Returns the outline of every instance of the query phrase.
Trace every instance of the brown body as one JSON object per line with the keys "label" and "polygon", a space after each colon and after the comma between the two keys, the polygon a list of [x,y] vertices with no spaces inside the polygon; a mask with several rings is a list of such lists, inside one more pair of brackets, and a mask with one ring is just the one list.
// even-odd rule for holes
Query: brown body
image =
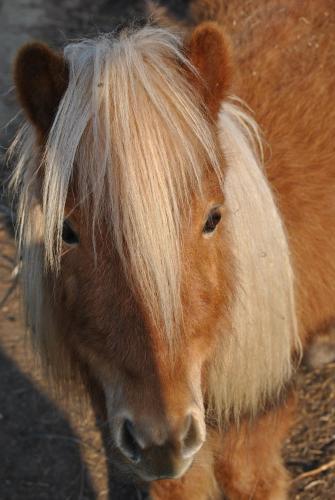
{"label": "brown body", "polygon": [[[335,175],[335,149],[332,126],[335,120],[335,109],[332,105],[334,82],[334,71],[335,13],[332,1],[309,1],[257,2],[252,13],[237,22],[239,33],[243,33],[241,45],[236,41],[236,53],[239,78],[237,93],[251,106],[262,129],[267,143],[265,164],[268,177],[277,196],[289,235],[298,290],[298,307],[303,336],[318,330],[334,320],[334,298],[333,285],[335,273],[335,210],[334,197]],[[228,2],[232,17],[236,2]]]}
{"label": "brown body", "polygon": [[[108,211],[109,193],[102,190],[108,202],[98,207],[102,215],[95,233],[95,251],[92,244],[92,228],[85,217],[92,207],[78,207],[76,178],[81,171],[76,169],[66,192],[65,216],[71,223],[71,232],[64,235],[58,277],[49,254],[47,237],[38,241],[51,262],[49,272],[42,280],[43,292],[42,310],[48,310],[48,322],[40,321],[39,341],[46,364],[50,363],[54,374],[64,376],[64,366],[73,374],[81,373],[98,413],[109,420],[115,461],[121,469],[146,481],[167,477],[176,479],[153,482],[150,488],[153,499],[161,500],[218,500],[224,495],[230,500],[282,500],[287,497],[288,477],[281,461],[280,448],[292,421],[294,397],[285,393],[281,404],[270,394],[254,420],[241,409],[239,422],[227,424],[219,433],[216,419],[207,414],[208,372],[221,334],[228,335],[237,269],[225,223],[227,217],[225,202],[214,165],[215,161],[189,129],[183,116],[178,123],[185,142],[198,153],[198,161],[202,166],[202,196],[195,188],[189,189],[191,212],[182,212],[181,291],[182,320],[172,343],[164,329],[164,313],[159,320],[152,312],[157,304],[146,299],[136,263],[137,258],[144,282],[151,263],[141,261],[141,249],[123,248],[109,225],[111,217],[128,244],[137,225],[142,223],[149,240],[153,231],[163,231],[165,211],[154,217],[156,197],[145,213],[150,221],[159,224],[145,226],[146,220],[136,218],[136,209],[126,219],[133,197],[127,198],[128,190],[112,193],[120,203],[122,218],[118,220],[113,211]],[[306,342],[308,335],[330,323],[334,316],[335,250],[335,143],[333,139],[334,106],[335,12],[330,0],[297,2],[292,0],[248,3],[233,0],[229,2],[201,1],[192,4],[193,19],[217,21],[225,30],[212,23],[201,23],[185,40],[185,53],[203,79],[199,79],[180,56],[178,62],[162,53],[162,64],[179,85],[177,102],[171,89],[157,95],[165,101],[166,112],[176,113],[176,121],[180,118],[178,108],[191,109],[210,137],[224,176],[227,164],[219,151],[216,124],[221,103],[232,93],[242,98],[254,112],[265,138],[265,168],[287,231],[296,285],[296,310],[301,341]],[[35,189],[23,210],[51,213],[52,179],[47,170],[55,166],[52,148],[59,116],[71,119],[69,95],[76,96],[70,71],[70,90],[66,91],[69,70],[61,58],[39,43],[22,48],[16,62],[15,77],[20,101],[37,133],[37,160],[45,147],[45,167],[25,189]],[[125,135],[121,100],[111,103],[112,133],[106,138],[116,142],[113,159],[120,157],[118,168],[126,168],[136,155],[122,156],[137,140],[139,157],[153,151],[153,164],[163,151],[155,151],[156,141],[144,142],[141,128],[134,127],[128,144]],[[130,124],[140,121],[142,105],[147,111],[153,130],[159,130],[172,151],[175,139],[146,94],[141,93],[141,105]],[[138,185],[145,188],[134,207],[142,210],[143,198],[150,197],[151,174],[139,162]],[[222,222],[209,238],[204,230],[213,206]],[[160,85],[152,66],[145,67],[150,53],[142,62],[153,82],[152,90]],[[104,79],[94,81],[93,90],[104,86]],[[232,38],[233,59],[224,32]],[[80,164],[89,148],[79,155],[78,168],[88,168]],[[55,128],[51,129],[57,105],[59,110]],[[41,177],[45,172],[48,180],[41,189]],[[110,72],[110,85],[120,82]],[[34,219],[23,219],[23,224],[34,225]],[[171,156],[170,169],[184,166],[175,164]],[[153,288],[155,300],[162,290]],[[65,91],[65,104],[59,102]],[[98,170],[90,174],[95,181]],[[157,36],[148,29],[148,37]],[[194,112],[198,98],[199,112]],[[102,153],[97,162],[108,156]]]}

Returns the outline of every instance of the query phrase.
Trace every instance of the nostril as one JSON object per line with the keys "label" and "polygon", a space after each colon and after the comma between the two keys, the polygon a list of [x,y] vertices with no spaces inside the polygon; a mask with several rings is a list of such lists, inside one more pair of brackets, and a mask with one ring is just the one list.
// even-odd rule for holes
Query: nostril
{"label": "nostril", "polygon": [[128,458],[134,462],[138,462],[141,457],[141,448],[137,440],[136,440],[134,424],[128,419],[125,419],[122,425],[120,440],[119,446],[121,450]]}
{"label": "nostril", "polygon": [[200,448],[203,442],[203,438],[202,438],[200,426],[197,420],[192,415],[188,415],[188,416],[185,422],[185,429],[183,435],[183,454],[184,458],[188,458],[195,454]]}

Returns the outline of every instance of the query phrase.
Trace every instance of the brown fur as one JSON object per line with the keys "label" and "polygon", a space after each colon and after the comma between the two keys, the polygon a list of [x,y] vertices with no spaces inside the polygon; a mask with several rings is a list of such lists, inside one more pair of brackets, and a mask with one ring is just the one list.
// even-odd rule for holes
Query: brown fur
{"label": "brown fur", "polygon": [[18,97],[21,105],[27,113],[28,117],[42,135],[47,133],[53,121],[60,100],[66,90],[68,79],[68,69],[64,59],[61,55],[52,50],[46,45],[39,42],[32,42],[23,46],[18,53],[14,65],[14,79]]}
{"label": "brown fur", "polygon": [[198,89],[203,96],[207,109],[215,120],[222,102],[230,90],[232,79],[232,66],[229,43],[222,29],[216,22],[204,22],[195,28],[192,32],[186,47],[187,52],[191,61],[200,74],[201,79],[193,78],[193,83]]}
{"label": "brown fur", "polygon": [[295,398],[291,397],[278,409],[271,410],[258,418],[254,423],[243,422],[239,429],[231,429],[221,438],[215,468],[216,477],[222,489],[229,500],[248,500],[251,496],[254,500],[273,499],[279,500],[287,498],[289,477],[281,458],[281,446],[294,420]]}
{"label": "brown fur", "polygon": [[[195,1],[192,8],[199,22],[209,9],[208,19],[217,18],[231,36],[235,51],[234,78],[232,82],[231,58],[225,36],[215,23],[203,23],[192,32],[186,45],[189,57],[205,81],[204,85],[194,78],[193,83],[202,94],[210,114],[216,118],[221,101],[231,89],[251,106],[263,130],[268,148],[266,152],[266,171],[275,192],[288,231],[296,276],[298,307],[302,340],[334,317],[335,249],[335,187],[334,106],[335,16],[332,0],[297,2],[293,0],[263,1],[249,3],[242,9],[240,0],[225,2]],[[55,309],[64,326],[62,340],[81,366],[89,366],[100,384],[107,379],[124,389],[124,396],[132,405],[139,420],[149,417],[157,421],[172,417],[177,422],[189,400],[190,364],[205,367],[215,348],[215,326],[219,308],[229,309],[233,276],[233,267],[228,246],[213,238],[209,245],[199,236],[207,208],[205,202],[195,198],[192,223],[184,236],[183,304],[185,329],[174,364],[169,363],[169,352],[145,314],[140,301],[129,288],[118,258],[101,235],[97,245],[101,274],[96,273],[92,263],[89,235],[77,210],[71,214],[72,224],[80,234],[83,251],[79,259],[75,251],[64,250]],[[180,480],[160,482],[152,486],[152,498],[182,500],[219,499],[223,493],[231,500],[283,500],[287,498],[288,478],[280,457],[280,448],[291,424],[293,401],[261,414],[253,423],[243,419],[239,427],[232,425],[223,436],[210,429],[211,437],[186,475]],[[15,77],[20,100],[30,119],[40,130],[47,131],[66,82],[64,63],[43,46],[34,45],[22,50],[17,59]],[[208,176],[205,186],[207,200],[222,203],[222,197],[215,182]],[[206,372],[203,368],[202,390],[206,390]],[[224,228],[220,226],[218,234],[226,239]],[[100,400],[103,415],[105,411],[104,401]],[[42,75],[35,76],[38,67]]]}

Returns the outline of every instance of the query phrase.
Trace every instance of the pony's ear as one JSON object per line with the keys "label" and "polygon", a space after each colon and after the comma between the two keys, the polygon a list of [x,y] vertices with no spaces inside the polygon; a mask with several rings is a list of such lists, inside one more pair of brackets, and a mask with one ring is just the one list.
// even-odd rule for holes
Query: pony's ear
{"label": "pony's ear", "polygon": [[232,80],[232,62],[230,45],[221,27],[216,22],[203,22],[194,29],[187,40],[185,49],[189,59],[198,72],[200,76],[191,75],[192,82],[203,96],[205,104],[212,118],[216,118],[222,102],[227,95],[230,89]]}
{"label": "pony's ear", "polygon": [[68,85],[68,68],[63,56],[55,52],[44,44],[37,42],[25,44],[19,51],[14,62],[14,79],[19,101],[29,119],[32,123],[42,135],[46,135],[51,126],[57,110],[60,101]]}

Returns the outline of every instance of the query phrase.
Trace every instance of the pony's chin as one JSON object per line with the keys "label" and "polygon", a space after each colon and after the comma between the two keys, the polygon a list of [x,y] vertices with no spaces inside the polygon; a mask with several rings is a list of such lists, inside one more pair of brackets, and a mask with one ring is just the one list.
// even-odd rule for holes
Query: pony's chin
{"label": "pony's chin", "polygon": [[138,469],[133,471],[136,475],[140,481],[149,482],[160,480],[172,480],[181,478],[188,470],[191,466],[193,462],[193,456],[183,462],[180,466],[172,470],[159,472],[160,473],[146,470]]}

